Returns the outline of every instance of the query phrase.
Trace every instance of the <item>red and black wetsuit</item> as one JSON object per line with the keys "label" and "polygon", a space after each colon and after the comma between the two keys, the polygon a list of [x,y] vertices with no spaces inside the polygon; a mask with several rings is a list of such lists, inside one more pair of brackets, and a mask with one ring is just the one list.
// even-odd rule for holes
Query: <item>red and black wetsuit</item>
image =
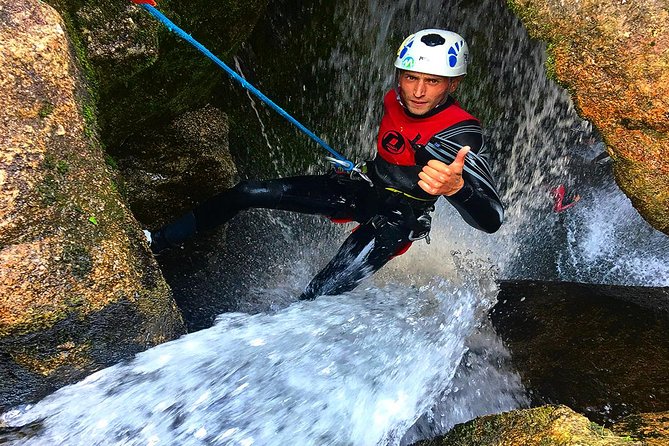
{"label": "red and black wetsuit", "polygon": [[472,148],[466,158],[463,173],[464,187],[447,199],[469,225],[487,232],[495,232],[502,223],[503,210],[486,161],[483,156],[484,142],[479,122],[464,110],[451,98],[425,115],[414,116],[402,105],[396,90],[392,90],[384,97],[384,113],[377,140],[377,157],[367,162],[368,173],[375,186],[371,186],[365,180],[335,173],[294,177],[262,181],[244,181],[208,200],[178,220],[153,233],[153,252],[178,244],[196,232],[209,230],[226,222],[240,211],[251,208],[277,209],[325,216],[336,221],[356,221],[360,224],[345,241],[334,258],[311,281],[301,298],[310,299],[320,295],[339,294],[352,289],[363,279],[378,270],[392,258],[406,251],[418,234],[425,235],[429,230],[429,214],[438,197],[427,194],[417,185],[419,172],[430,159],[438,159],[450,164],[461,147],[467,145]]}
{"label": "red and black wetsuit", "polygon": [[499,228],[503,220],[503,208],[486,159],[484,139],[479,121],[461,108],[450,95],[445,102],[424,115],[413,115],[403,106],[398,92],[392,89],[384,97],[384,114],[377,139],[378,154],[371,166],[375,184],[399,191],[404,195],[419,200],[436,201],[437,197],[424,192],[417,184],[418,174],[429,160],[434,159],[450,164],[462,146],[468,146],[472,149],[466,158],[463,173],[464,187],[452,196],[445,197],[458,211],[465,221],[473,227],[491,233]]}

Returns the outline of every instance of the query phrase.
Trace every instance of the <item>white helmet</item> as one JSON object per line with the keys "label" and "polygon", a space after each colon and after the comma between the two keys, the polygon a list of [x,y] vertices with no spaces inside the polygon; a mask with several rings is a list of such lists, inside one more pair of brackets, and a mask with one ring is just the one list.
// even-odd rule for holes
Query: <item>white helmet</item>
{"label": "white helmet", "polygon": [[468,47],[464,39],[456,33],[449,31],[437,29],[426,29],[417,32],[406,38],[398,50],[394,66],[400,69],[405,70],[448,77],[455,77],[466,74],[467,64],[469,56]]}

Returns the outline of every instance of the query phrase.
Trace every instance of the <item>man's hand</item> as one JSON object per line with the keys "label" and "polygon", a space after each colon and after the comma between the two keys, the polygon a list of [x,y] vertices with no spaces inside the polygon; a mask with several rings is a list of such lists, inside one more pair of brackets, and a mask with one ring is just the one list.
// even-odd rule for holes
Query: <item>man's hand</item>
{"label": "man's hand", "polygon": [[464,183],[462,176],[466,154],[470,151],[470,146],[464,146],[458,152],[453,162],[449,165],[437,160],[430,160],[419,174],[419,178],[418,185],[426,192],[432,195],[444,195],[449,196],[455,194],[463,187]]}

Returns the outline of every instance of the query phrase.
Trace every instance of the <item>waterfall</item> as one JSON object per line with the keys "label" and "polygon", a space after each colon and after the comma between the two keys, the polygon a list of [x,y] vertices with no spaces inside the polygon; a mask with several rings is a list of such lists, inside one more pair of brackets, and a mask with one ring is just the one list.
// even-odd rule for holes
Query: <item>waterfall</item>
{"label": "waterfall", "polygon": [[[462,105],[481,120],[505,207],[505,222],[500,231],[492,235],[480,233],[467,226],[446,202],[440,201],[434,220],[433,239],[448,250],[471,251],[497,264],[502,279],[539,279],[622,285],[669,286],[669,237],[650,227],[638,214],[614,182],[610,162],[596,163],[595,158],[606,150],[597,131],[578,116],[568,93],[545,75],[546,45],[531,40],[517,18],[507,11],[503,2],[488,0],[478,2],[422,0],[389,2],[370,0],[366,2],[350,2],[342,13],[342,37],[327,66],[340,74],[335,95],[340,114],[364,109],[365,117],[359,127],[347,130],[343,139],[359,150],[353,153],[362,159],[373,151],[376,123],[380,119],[382,94],[393,85],[394,77],[390,68],[395,48],[389,41],[397,42],[414,30],[429,26],[455,30],[468,40],[472,59],[467,76],[455,95]],[[552,211],[551,189],[563,183],[569,193],[580,195],[582,199],[576,206],[560,214]],[[417,246],[424,254],[435,247]]]}
{"label": "waterfall", "polygon": [[[283,445],[290,441],[300,445],[347,444],[351,445],[398,444],[407,429],[441,397],[457,401],[471,381],[461,377],[486,374],[487,341],[467,340],[494,302],[497,291],[493,275],[478,263],[463,258],[460,280],[448,281],[437,277],[416,288],[399,282],[367,287],[343,296],[326,296],[311,302],[299,302],[273,313],[227,313],[220,316],[213,327],[195,332],[137,355],[134,360],[99,371],[77,384],[61,389],[35,405],[4,413],[2,421],[10,425],[31,425],[36,435],[17,440],[15,444],[38,445],[254,444]],[[489,398],[490,383],[478,382]],[[446,421],[461,420],[463,413],[454,413]],[[470,358],[462,371],[459,364],[464,355]],[[467,413],[470,403],[457,406]],[[468,343],[480,346],[470,350]],[[513,398],[505,404],[517,404]]]}

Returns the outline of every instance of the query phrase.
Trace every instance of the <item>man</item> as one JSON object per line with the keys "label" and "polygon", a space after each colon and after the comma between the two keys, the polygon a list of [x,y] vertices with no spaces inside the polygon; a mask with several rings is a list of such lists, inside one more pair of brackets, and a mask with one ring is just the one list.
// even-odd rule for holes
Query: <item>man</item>
{"label": "man", "polygon": [[482,156],[484,141],[478,120],[463,110],[451,96],[466,74],[468,49],[464,39],[456,33],[437,29],[427,29],[409,36],[400,46],[395,63],[398,85],[384,97],[384,112],[377,140],[377,157],[365,164],[373,186],[363,179],[336,172],[263,181],[244,181],[206,201],[176,221],[151,234],[153,252],[177,245],[197,232],[210,230],[228,221],[241,210],[252,208],[270,208],[325,216],[337,222],[354,220],[360,224],[345,241],[334,258],[312,280],[300,298],[312,299],[320,295],[340,294],[356,287],[359,282],[408,249],[413,241],[428,237],[434,203],[443,195],[456,209],[467,223],[478,229],[491,233],[499,228],[503,219],[503,209],[486,161]]}

